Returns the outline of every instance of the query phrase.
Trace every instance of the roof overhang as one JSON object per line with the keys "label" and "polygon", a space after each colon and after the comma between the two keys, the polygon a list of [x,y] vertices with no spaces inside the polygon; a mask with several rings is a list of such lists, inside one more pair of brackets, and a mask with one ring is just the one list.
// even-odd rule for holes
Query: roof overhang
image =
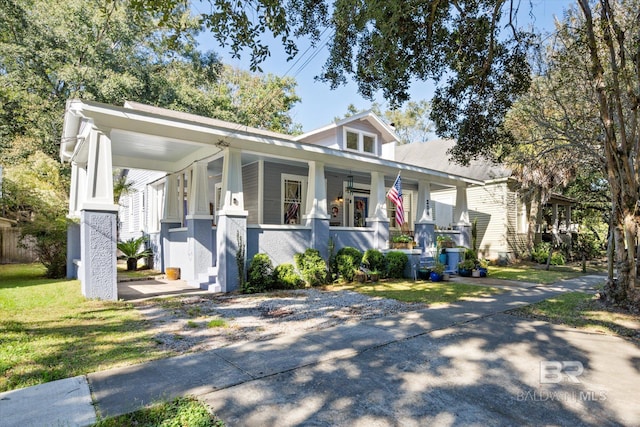
{"label": "roof overhang", "polygon": [[401,171],[404,179],[419,181],[426,180],[446,185],[472,184],[481,185],[482,181],[416,166],[356,153],[348,152],[302,142],[291,136],[185,113],[130,102],[124,108],[93,102],[70,100],[67,104],[60,153],[62,161],[87,162],[88,146],[85,142],[93,129],[98,129],[108,134],[111,140],[113,168],[149,169],[173,173],[184,169],[196,161],[220,156],[226,147],[231,147],[247,152],[277,158],[295,159],[302,162],[315,161],[346,170],[376,170],[392,176]]}

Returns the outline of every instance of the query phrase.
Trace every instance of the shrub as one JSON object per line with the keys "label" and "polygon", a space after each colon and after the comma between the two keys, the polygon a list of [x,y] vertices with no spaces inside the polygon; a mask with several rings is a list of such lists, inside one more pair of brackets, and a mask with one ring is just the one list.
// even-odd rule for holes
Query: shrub
{"label": "shrub", "polygon": [[364,254],[362,259],[362,263],[366,264],[372,270],[380,271],[381,272],[385,271],[385,260],[384,256],[382,252],[376,249],[368,249]]}
{"label": "shrub", "polygon": [[319,251],[315,249],[307,248],[304,253],[299,253],[294,256],[296,266],[304,279],[309,285],[314,286],[322,285],[327,283],[328,275],[326,264],[320,255]]}
{"label": "shrub", "polygon": [[565,258],[564,254],[560,252],[554,252],[551,257],[550,264],[553,265],[564,265],[566,261]]}
{"label": "shrub", "polygon": [[67,219],[63,216],[46,215],[42,214],[37,216],[35,221],[26,224],[22,227],[21,234],[21,244],[26,248],[32,242],[39,261],[46,267],[46,277],[51,278],[62,278],[66,276]]}
{"label": "shrub", "polygon": [[387,272],[386,276],[390,278],[402,278],[404,275],[404,270],[406,265],[408,261],[408,257],[405,253],[397,251],[393,251],[386,254],[386,258]]}
{"label": "shrub", "polygon": [[477,253],[475,250],[471,249],[466,249],[464,253],[464,259],[467,260],[471,260],[476,261],[477,259]]}
{"label": "shrub", "polygon": [[541,242],[536,245],[534,249],[531,253],[531,260],[541,264],[546,263],[551,247],[550,243],[546,242]]}
{"label": "shrub", "polygon": [[248,279],[242,291],[246,293],[252,293],[263,292],[273,288],[273,265],[267,254],[259,253],[252,258],[248,271]]}
{"label": "shrub", "polygon": [[353,281],[356,272],[359,268],[362,261],[363,254],[355,248],[351,247],[344,247],[338,251],[336,257],[338,273],[344,280],[349,282]]}
{"label": "shrub", "polygon": [[284,263],[286,264],[281,264],[276,267],[273,272],[274,288],[279,289],[296,289],[304,287],[304,282],[296,272],[294,266],[289,263]]}

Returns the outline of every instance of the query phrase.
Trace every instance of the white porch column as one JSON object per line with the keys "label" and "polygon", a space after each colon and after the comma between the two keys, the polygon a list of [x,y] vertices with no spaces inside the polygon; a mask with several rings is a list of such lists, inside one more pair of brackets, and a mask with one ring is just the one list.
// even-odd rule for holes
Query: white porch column
{"label": "white porch column", "polygon": [[372,171],[371,174],[371,180],[370,199],[368,216],[367,221],[373,220],[390,221],[387,215],[386,200],[386,191],[384,177],[383,173]]}
{"label": "white porch column", "polygon": [[221,197],[222,211],[227,212],[244,212],[244,202],[242,180],[241,151],[231,148],[227,148],[223,163]]}
{"label": "white porch column", "polygon": [[433,202],[430,198],[430,183],[426,181],[419,181],[418,186],[418,197],[416,217],[416,223],[424,223],[433,222],[433,217],[432,213],[434,208]]}
{"label": "white porch column", "polygon": [[371,175],[369,213],[366,219],[367,225],[375,229],[373,245],[375,249],[386,249],[388,245],[389,235],[389,219],[387,215],[386,198],[385,177],[383,173],[372,170]]}
{"label": "white porch column", "polygon": [[571,230],[572,224],[572,209],[571,205],[566,205],[565,209],[566,215],[566,223],[567,231],[569,232],[573,231]]}
{"label": "white porch column", "polygon": [[430,182],[422,180],[418,182],[418,197],[416,219],[414,229],[415,236],[414,238],[418,245],[421,249],[423,254],[429,253],[430,256],[436,256],[432,248],[435,248],[435,222],[434,224],[432,213],[435,206],[430,199]]}
{"label": "white porch column", "polygon": [[178,176],[175,174],[171,174],[166,177],[165,183],[163,215],[162,222],[176,222],[180,223],[181,219],[179,215],[178,184]]}
{"label": "white porch column", "polygon": [[324,163],[315,161],[308,161],[308,172],[306,206],[306,213],[304,217],[307,227],[311,227],[311,247],[318,250],[324,258],[328,255],[329,229],[329,221],[330,217],[328,214],[326,185]]}
{"label": "white porch column", "polygon": [[324,168],[324,163],[313,161],[309,161],[308,164],[309,168],[308,173],[308,178],[306,204],[306,214],[305,216],[307,220],[316,219],[328,219],[327,206],[326,186]]}
{"label": "white porch column", "polygon": [[559,204],[556,203],[552,204],[552,225],[553,231],[555,234],[558,230],[558,224],[559,226],[558,219],[558,205]]}
{"label": "white porch column", "polygon": [[[114,204],[113,195],[112,156],[111,141],[108,135],[97,129],[93,129],[89,134],[86,176],[86,186],[84,186],[84,198],[77,198],[83,201],[80,207],[80,267],[77,275],[81,282],[82,294],[88,298],[96,298],[106,300],[117,300],[116,241],[117,237],[116,222],[118,206]],[[75,178],[81,178],[78,173]],[[83,188],[80,183],[78,188]]]}
{"label": "white porch column", "polygon": [[466,247],[471,247],[471,240],[470,236],[471,226],[469,219],[468,205],[467,192],[467,188],[466,184],[456,186],[456,203],[454,209],[454,228],[460,231],[460,241],[457,243]]}
{"label": "white porch column", "polygon": [[180,216],[179,209],[178,178],[178,174],[170,174],[166,176],[164,187],[164,199],[163,214],[160,223],[160,233],[161,251],[162,255],[161,260],[161,271],[165,272],[167,267],[179,267],[171,265],[171,260],[169,232],[170,229],[180,227],[182,223]]}
{"label": "white porch column", "polygon": [[67,248],[66,277],[69,279],[77,279],[79,274],[77,263],[81,260],[81,236],[79,219],[80,217],[80,206],[84,203],[86,196],[86,185],[87,177],[86,164],[80,165],[76,162],[71,161],[71,178],[68,217],[71,221],[68,222],[67,231]]}
{"label": "white porch column", "polygon": [[195,162],[192,173],[192,180],[188,197],[188,211],[190,216],[207,216],[208,220],[212,218],[209,208],[208,191],[208,162],[204,161]]}
{"label": "white porch column", "polygon": [[228,292],[238,289],[240,280],[239,274],[246,274],[244,266],[240,273],[236,261],[236,255],[243,244],[246,258],[247,232],[247,220],[248,212],[244,210],[241,155],[241,151],[227,147],[223,163],[221,198],[222,206],[218,213],[216,240],[217,248],[217,280],[220,286],[219,291]]}

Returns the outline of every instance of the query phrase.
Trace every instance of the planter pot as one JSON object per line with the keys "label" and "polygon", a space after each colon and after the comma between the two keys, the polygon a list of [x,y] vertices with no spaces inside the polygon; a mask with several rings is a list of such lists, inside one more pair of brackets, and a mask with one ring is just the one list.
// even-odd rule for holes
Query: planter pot
{"label": "planter pot", "polygon": [[379,279],[379,275],[377,274],[372,273],[371,275],[370,273],[370,280],[373,282],[377,282]]}
{"label": "planter pot", "polygon": [[360,271],[358,271],[357,273],[356,271],[355,278],[354,276],[355,281],[362,283],[366,282],[367,276],[364,272]]}
{"label": "planter pot", "polygon": [[430,274],[430,278],[432,282],[437,282],[442,281],[442,275],[436,272],[431,272]]}
{"label": "planter pot", "polygon": [[488,269],[486,268],[480,268],[478,270],[481,278],[482,277],[487,277],[488,273]]}
{"label": "planter pot", "polygon": [[480,271],[478,270],[473,270],[472,273],[472,277],[476,277],[477,278],[481,277]]}
{"label": "planter pot", "polygon": [[179,280],[180,278],[180,268],[172,267],[168,267],[165,269],[165,273],[167,280]]}
{"label": "planter pot", "polygon": [[417,274],[419,279],[424,280],[429,280],[430,270],[426,269],[418,269],[418,270]]}
{"label": "planter pot", "polygon": [[127,270],[129,271],[133,271],[137,270],[137,264],[138,260],[135,258],[127,258]]}
{"label": "planter pot", "polygon": [[472,270],[468,269],[466,269],[462,268],[458,270],[458,274],[463,277],[471,277],[472,275]]}
{"label": "planter pot", "polygon": [[438,262],[441,264],[446,265],[447,263],[447,255],[446,253],[442,253],[438,255]]}
{"label": "planter pot", "polygon": [[394,249],[413,249],[413,242],[409,242],[405,243],[406,242],[392,242],[391,244],[391,248]]}

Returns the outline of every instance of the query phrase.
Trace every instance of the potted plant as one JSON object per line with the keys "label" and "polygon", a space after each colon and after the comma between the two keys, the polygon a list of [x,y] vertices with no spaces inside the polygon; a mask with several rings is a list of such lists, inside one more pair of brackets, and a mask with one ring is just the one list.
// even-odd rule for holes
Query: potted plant
{"label": "potted plant", "polygon": [[471,259],[466,260],[458,263],[458,274],[463,277],[471,277],[472,275],[472,271],[474,270],[475,266],[475,261]]}
{"label": "potted plant", "polygon": [[480,274],[480,277],[486,277],[488,274],[488,260],[484,259],[480,259],[478,263],[478,264],[477,268]]}
{"label": "potted plant", "polygon": [[420,267],[419,269],[418,267],[417,274],[418,278],[422,280],[428,280],[430,275],[431,269],[427,267]]}
{"label": "potted plant", "polygon": [[444,273],[445,268],[444,264],[439,263],[435,263],[435,265],[431,268],[430,277],[431,281],[436,282],[438,282],[442,280],[442,276]]}
{"label": "potted plant", "polygon": [[391,245],[393,249],[412,249],[413,247],[413,238],[410,236],[405,234],[402,234],[392,237],[392,245]]}
{"label": "potted plant", "polygon": [[378,281],[380,277],[380,273],[378,270],[374,269],[373,271],[372,269],[369,275],[372,282],[376,282]]}
{"label": "potted plant", "polygon": [[126,241],[121,241],[117,243],[117,247],[122,254],[121,259],[126,259],[127,265],[127,271],[135,271],[137,268],[137,263],[139,259],[149,256],[153,254],[152,250],[144,248],[144,245],[148,240],[146,236],[142,236],[137,238],[132,238]]}

